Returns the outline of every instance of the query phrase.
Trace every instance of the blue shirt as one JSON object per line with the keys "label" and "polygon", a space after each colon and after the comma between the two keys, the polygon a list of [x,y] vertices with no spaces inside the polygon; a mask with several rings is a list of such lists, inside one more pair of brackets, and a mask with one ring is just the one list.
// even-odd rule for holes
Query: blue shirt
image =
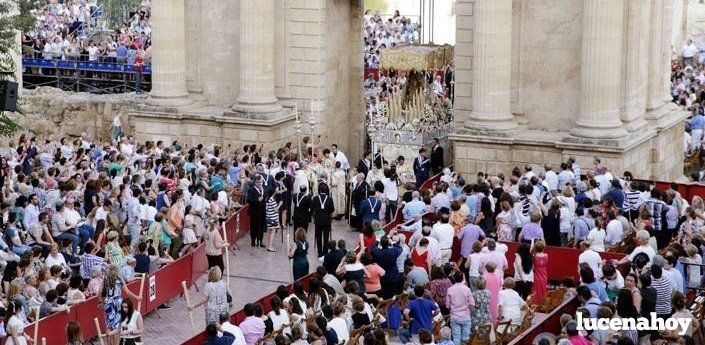
{"label": "blue shirt", "polygon": [[235,185],[239,185],[239,182],[238,177],[239,173],[242,169],[241,167],[237,166],[231,166],[228,171],[228,172],[230,179]]}
{"label": "blue shirt", "polygon": [[116,56],[121,59],[125,59],[127,56],[128,50],[126,46],[124,45],[119,45],[116,50]]}
{"label": "blue shirt", "polygon": [[604,286],[604,283],[600,282],[602,281],[595,281],[589,284],[585,284],[590,290],[596,293],[598,298],[602,301],[608,301],[609,299]]}
{"label": "blue shirt", "polygon": [[609,191],[606,195],[611,196],[614,201],[616,206],[620,209],[622,209],[624,200],[624,194],[621,189],[616,188]]}
{"label": "blue shirt", "polygon": [[598,308],[600,307],[601,303],[600,299],[596,298],[597,297],[593,297],[587,301],[586,302],[584,306],[589,311],[591,319],[597,317],[596,313]]}
{"label": "blue shirt", "polygon": [[399,282],[400,275],[397,264],[397,259],[402,253],[402,248],[396,244],[387,248],[380,248],[376,243],[371,247],[371,252],[377,264],[386,272],[380,279],[382,282]]}
{"label": "blue shirt", "polygon": [[705,116],[701,115],[695,115],[691,120],[691,121],[690,125],[691,129],[701,129],[705,128]]}
{"label": "blue shirt", "polygon": [[412,319],[410,329],[411,334],[417,334],[421,329],[425,329],[433,333],[433,328],[432,324],[433,314],[437,308],[436,303],[425,298],[417,298],[407,303],[407,309],[409,309],[409,315]]}
{"label": "blue shirt", "polygon": [[419,200],[413,200],[406,204],[403,210],[404,221],[407,221],[412,219],[425,213],[426,207],[425,203]]}
{"label": "blue shirt", "polygon": [[477,201],[478,199],[477,194],[471,194],[473,195],[468,195],[465,202],[468,207],[469,211],[468,216],[473,217],[477,216]]}

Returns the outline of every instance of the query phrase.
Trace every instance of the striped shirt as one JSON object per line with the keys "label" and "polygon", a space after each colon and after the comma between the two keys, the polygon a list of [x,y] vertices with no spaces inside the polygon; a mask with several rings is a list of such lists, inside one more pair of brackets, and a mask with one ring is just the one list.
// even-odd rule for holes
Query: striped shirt
{"label": "striped shirt", "polygon": [[266,208],[266,218],[269,220],[275,220],[275,218],[277,223],[278,221],[278,215],[279,217],[278,208],[278,204],[276,200],[275,199],[274,194],[267,199]]}
{"label": "striped shirt", "polygon": [[623,205],[623,209],[626,211],[637,210],[643,204],[643,200],[641,198],[641,193],[638,191],[628,191],[623,194],[625,195]]}
{"label": "striped shirt", "polygon": [[662,212],[666,205],[663,201],[656,199],[651,198],[645,202],[647,208],[653,219],[653,226],[654,230],[658,231],[662,231]]}
{"label": "striped shirt", "polygon": [[653,279],[651,286],[655,289],[657,294],[656,298],[655,311],[658,314],[671,314],[672,310],[672,306],[671,302],[672,296],[674,289],[673,283],[667,278],[662,276],[660,279]]}

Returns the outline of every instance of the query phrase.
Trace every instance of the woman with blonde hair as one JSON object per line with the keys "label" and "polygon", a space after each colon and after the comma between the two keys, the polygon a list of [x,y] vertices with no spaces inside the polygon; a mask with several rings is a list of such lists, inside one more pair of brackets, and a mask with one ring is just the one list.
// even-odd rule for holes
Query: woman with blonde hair
{"label": "woman with blonde hair", "polygon": [[106,328],[108,331],[108,345],[115,345],[119,344],[120,333],[121,311],[123,299],[121,294],[124,292],[131,298],[137,301],[141,300],[140,296],[135,295],[132,291],[128,289],[126,282],[121,277],[117,266],[113,264],[109,267],[102,294],[103,299],[102,302],[105,315]]}
{"label": "woman with blonde hair", "polygon": [[207,325],[219,322],[219,316],[223,313],[229,313],[228,295],[229,291],[227,284],[222,278],[222,273],[219,266],[214,266],[210,268],[208,275],[208,281],[205,286],[205,297],[191,306],[189,306],[189,310],[192,310],[206,303],[205,312],[205,317],[206,325]]}

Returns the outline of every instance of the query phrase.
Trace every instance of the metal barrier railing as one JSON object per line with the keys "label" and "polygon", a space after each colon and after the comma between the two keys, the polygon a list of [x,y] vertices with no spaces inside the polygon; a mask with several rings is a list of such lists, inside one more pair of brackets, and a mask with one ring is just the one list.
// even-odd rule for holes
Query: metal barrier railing
{"label": "metal barrier railing", "polygon": [[33,57],[23,57],[23,87],[29,89],[41,86],[52,86],[67,91],[103,93],[117,93],[149,91],[151,87],[151,76],[152,70],[150,65],[142,66],[141,72],[135,64],[130,64],[125,60],[114,57],[105,57],[101,60],[91,62],[86,55],[71,56],[69,60],[45,59]]}

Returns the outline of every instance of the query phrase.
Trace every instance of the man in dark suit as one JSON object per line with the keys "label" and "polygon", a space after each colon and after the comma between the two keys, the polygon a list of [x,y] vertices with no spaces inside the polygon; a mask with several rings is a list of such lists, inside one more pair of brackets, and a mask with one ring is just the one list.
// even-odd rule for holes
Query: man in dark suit
{"label": "man in dark suit", "polygon": [[247,192],[247,202],[249,206],[250,222],[250,230],[251,244],[254,248],[255,246],[266,247],[262,242],[266,224],[266,202],[268,195],[266,190],[263,186],[263,179],[261,175],[257,175],[254,182]]}
{"label": "man in dark suit", "polygon": [[432,140],[431,159],[431,167],[433,174],[437,174],[441,172],[444,166],[444,156],[443,149],[440,145],[438,137]]}
{"label": "man in dark suit", "polygon": [[426,155],[426,149],[422,147],[419,151],[419,155],[414,161],[413,168],[415,176],[416,183],[416,187],[420,188],[423,183],[429,178],[430,162]]}
{"label": "man in dark suit", "polygon": [[380,220],[380,213],[382,206],[383,202],[377,199],[377,197],[373,194],[363,201],[360,206],[361,216],[361,220],[362,224],[370,223],[374,220]]}
{"label": "man in dark suit", "polygon": [[373,160],[373,164],[379,169],[381,169],[387,161],[382,154],[382,150],[380,149],[379,148],[375,154],[374,153]]}
{"label": "man in dark suit", "polygon": [[256,165],[256,169],[257,175],[261,176],[262,177],[263,185],[264,190],[268,193],[271,193],[276,187],[274,178],[265,171],[264,166],[262,163]]}
{"label": "man in dark suit", "polygon": [[358,163],[357,168],[358,173],[360,173],[364,174],[365,179],[366,178],[369,171],[371,170],[372,166],[372,156],[371,152],[367,151],[366,151],[364,155],[360,160]]}
{"label": "man in dark suit", "polygon": [[318,257],[325,255],[327,251],[326,245],[330,238],[332,219],[332,215],[334,211],[334,205],[332,197],[329,196],[328,186],[324,184],[318,187],[319,194],[312,199],[312,204],[311,206],[313,214],[315,230],[315,237],[318,254]]}
{"label": "man in dark suit", "polygon": [[311,218],[311,197],[307,193],[307,186],[300,186],[300,191],[294,194],[292,199],[293,203],[293,220],[294,230],[301,228],[307,231]]}
{"label": "man in dark suit", "polygon": [[352,206],[354,210],[355,216],[351,218],[351,225],[358,231],[362,231],[361,210],[360,206],[362,202],[367,198],[370,193],[370,185],[366,182],[365,177],[362,173],[358,173],[355,184],[354,183],[351,199]]}

